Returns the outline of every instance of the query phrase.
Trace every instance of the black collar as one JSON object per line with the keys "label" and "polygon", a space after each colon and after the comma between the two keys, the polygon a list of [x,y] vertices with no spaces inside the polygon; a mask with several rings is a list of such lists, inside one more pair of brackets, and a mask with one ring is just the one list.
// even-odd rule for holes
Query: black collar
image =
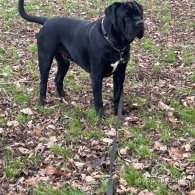
{"label": "black collar", "polygon": [[124,61],[123,56],[125,48],[126,50],[126,45],[124,48],[120,49],[119,50],[111,40],[109,37],[109,36],[106,31],[104,27],[104,18],[102,18],[101,24],[101,28],[105,39],[106,39],[113,49],[119,52],[120,56],[120,60],[123,61]]}

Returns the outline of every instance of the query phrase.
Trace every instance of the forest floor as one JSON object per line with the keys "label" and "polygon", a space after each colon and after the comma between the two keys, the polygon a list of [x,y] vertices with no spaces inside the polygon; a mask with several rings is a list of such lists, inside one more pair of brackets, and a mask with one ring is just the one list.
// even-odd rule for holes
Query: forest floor
{"label": "forest floor", "polygon": [[[105,119],[100,120],[96,115],[93,108],[93,99],[89,75],[82,70],[76,65],[72,63],[65,80],[65,87],[66,95],[62,102],[57,95],[54,80],[57,67],[55,61],[52,67],[48,85],[47,104],[44,108],[38,105],[39,85],[40,79],[37,58],[37,50],[35,34],[39,31],[40,26],[23,20],[18,13],[16,0],[1,0],[0,5],[0,195],[29,194],[41,195],[106,194],[109,169],[109,155],[113,138],[115,134],[116,118],[113,113],[112,96],[112,78],[105,78],[103,85],[103,97],[106,114]],[[124,87],[124,106],[128,111],[128,115],[122,118],[119,134],[114,172],[114,186],[115,194],[137,194],[142,195],[195,194],[195,56],[195,3],[191,0],[140,0],[144,7],[145,27],[145,37],[140,40],[135,40],[131,45],[131,59],[128,65]],[[34,15],[57,16],[67,16],[86,19],[93,21],[103,16],[105,7],[115,1],[111,0],[106,1],[92,0],[60,0],[56,1],[48,0],[32,0],[26,2],[26,10]]]}

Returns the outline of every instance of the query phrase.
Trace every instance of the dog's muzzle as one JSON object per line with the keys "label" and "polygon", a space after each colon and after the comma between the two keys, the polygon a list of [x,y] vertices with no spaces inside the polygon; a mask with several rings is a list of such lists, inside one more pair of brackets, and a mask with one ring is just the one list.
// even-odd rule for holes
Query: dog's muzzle
{"label": "dog's muzzle", "polygon": [[144,23],[144,21],[142,20],[140,20],[136,22],[136,26],[138,27],[142,27]]}

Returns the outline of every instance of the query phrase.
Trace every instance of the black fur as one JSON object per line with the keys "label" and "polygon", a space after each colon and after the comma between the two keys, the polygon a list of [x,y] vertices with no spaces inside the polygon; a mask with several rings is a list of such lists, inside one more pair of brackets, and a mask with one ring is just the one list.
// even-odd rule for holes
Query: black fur
{"label": "black fur", "polygon": [[[44,106],[46,96],[48,76],[53,59],[55,57],[58,64],[58,69],[55,81],[59,95],[62,97],[64,96],[63,83],[64,77],[69,69],[70,60],[76,63],[89,73],[91,76],[95,108],[97,113],[101,116],[104,114],[102,96],[102,79],[113,74],[114,92],[114,99],[113,97],[115,112],[116,114],[117,112],[120,95],[123,89],[123,85],[125,77],[125,71],[129,59],[130,43],[137,37],[142,38],[144,34],[143,15],[143,9],[141,5],[134,1],[119,3],[120,2],[114,3],[105,9],[105,16],[103,25],[110,41],[114,46],[114,48],[104,36],[101,24],[102,19],[93,22],[64,17],[59,17],[51,19],[44,17],[32,16],[26,13],[24,9],[24,0],[19,0],[18,8],[21,16],[28,21],[38,23],[43,25],[37,37],[38,50],[39,66],[41,76],[40,89],[40,101]],[[122,58],[115,71],[111,65],[120,60]],[[124,52],[120,52],[115,49],[125,48]]]}

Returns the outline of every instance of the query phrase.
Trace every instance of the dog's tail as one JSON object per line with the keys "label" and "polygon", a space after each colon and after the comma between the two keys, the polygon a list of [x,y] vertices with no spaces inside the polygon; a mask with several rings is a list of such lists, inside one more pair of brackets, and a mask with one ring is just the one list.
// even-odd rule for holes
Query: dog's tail
{"label": "dog's tail", "polygon": [[18,3],[18,7],[19,13],[21,16],[23,18],[28,21],[37,23],[42,25],[49,19],[46,17],[36,16],[32,16],[26,13],[25,9],[24,8],[24,0],[19,0]]}

